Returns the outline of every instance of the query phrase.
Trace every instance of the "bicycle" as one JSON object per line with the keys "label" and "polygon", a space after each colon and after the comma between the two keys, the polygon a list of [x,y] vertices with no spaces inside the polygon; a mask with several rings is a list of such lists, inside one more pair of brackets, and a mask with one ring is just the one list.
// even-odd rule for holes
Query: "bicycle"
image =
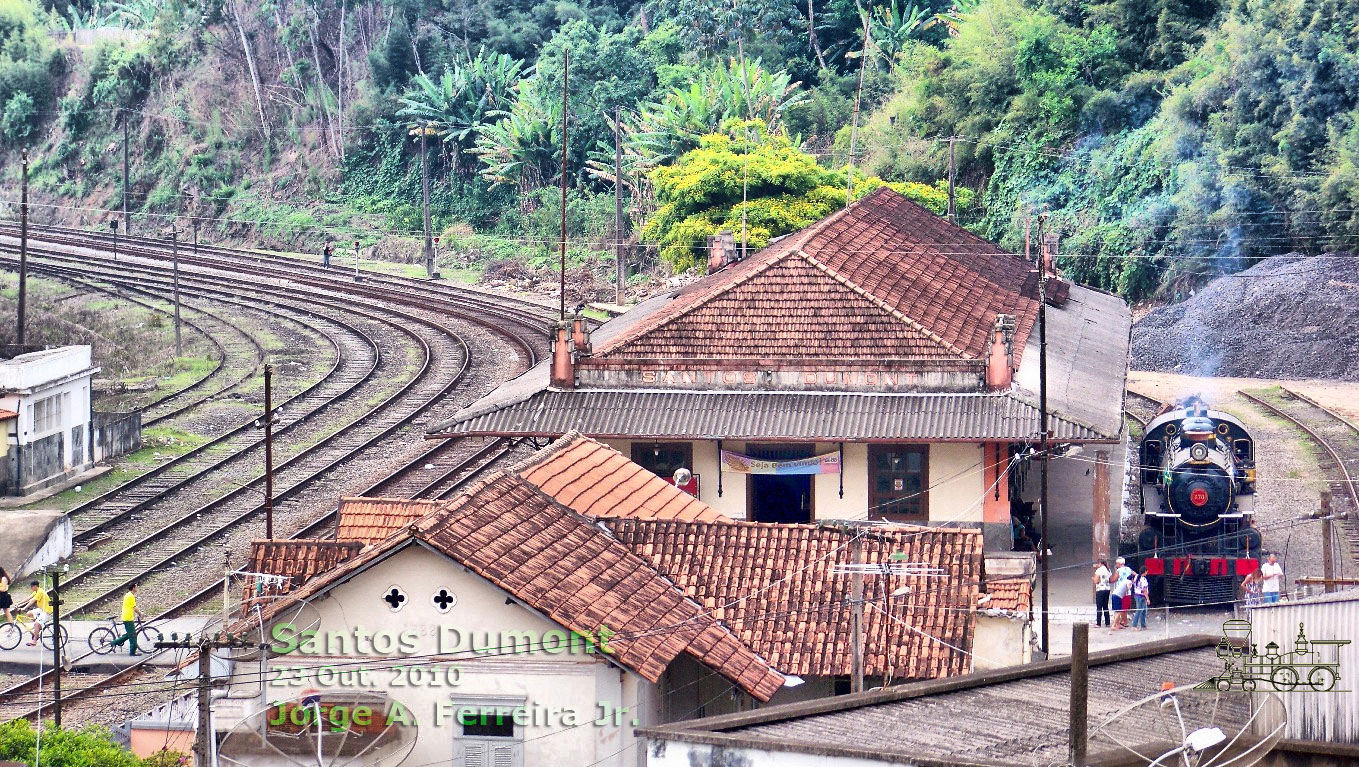
{"label": "bicycle", "polygon": [[[0,624],[0,649],[11,650],[19,646],[25,637],[31,636],[31,629],[34,620],[27,612],[15,612],[13,621],[8,621]],[[41,628],[39,636],[43,647],[49,650],[54,649],[54,635],[52,623],[50,621]],[[69,632],[66,626],[62,625],[60,629],[62,647],[69,645]]]}
{"label": "bicycle", "polygon": [[[117,646],[112,643],[127,634],[117,616],[108,618],[109,626],[100,626],[92,630],[89,636],[88,641],[91,651],[97,654],[103,655],[113,653]],[[136,639],[140,652],[149,652],[154,649],[156,643],[162,640],[162,633],[145,621],[138,621],[136,632]]]}

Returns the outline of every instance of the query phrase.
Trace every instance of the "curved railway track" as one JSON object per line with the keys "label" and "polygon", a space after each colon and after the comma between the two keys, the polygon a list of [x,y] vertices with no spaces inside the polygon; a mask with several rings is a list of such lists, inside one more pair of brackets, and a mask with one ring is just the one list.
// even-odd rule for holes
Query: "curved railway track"
{"label": "curved railway track", "polygon": [[1156,399],[1132,390],[1127,389],[1124,404],[1124,410],[1125,414],[1143,428],[1152,420],[1163,406],[1162,402]]}
{"label": "curved railway track", "polygon": [[[291,496],[322,488],[333,506],[334,493],[322,482],[386,438],[406,428],[445,399],[467,375],[474,358],[466,343],[442,323],[449,318],[475,325],[509,343],[521,364],[532,364],[545,341],[546,310],[526,302],[509,302],[453,287],[367,274],[358,284],[300,260],[215,247],[198,256],[181,254],[181,296],[196,300],[297,312],[327,310],[365,316],[372,327],[383,325],[417,339],[424,352],[418,370],[407,383],[364,411],[364,429],[342,429],[301,450],[276,468],[276,478],[297,464],[297,476],[284,478],[276,497],[284,507]],[[127,584],[174,563],[177,571],[204,564],[207,543],[236,533],[259,516],[262,506],[244,494],[263,482],[259,477],[198,507],[145,526],[141,518],[151,517],[149,503],[166,501],[167,489],[150,495],[145,502],[135,499],[135,480],[119,488],[135,505],[114,514],[128,526],[135,541],[71,577],[72,591],[63,593],[69,611],[90,610],[105,604]],[[94,280],[163,300],[168,289],[168,245],[138,238],[120,242],[117,264],[90,248],[90,234],[48,233],[35,232],[30,268],[63,278]],[[514,446],[504,440],[473,446],[464,443],[439,443],[402,462],[361,493],[444,498],[462,484],[510,453]],[[24,701],[41,683],[37,676],[0,692],[0,719],[33,715],[36,707]],[[69,697],[84,696],[146,671],[145,661],[115,674],[90,674]],[[160,611],[162,616],[181,615],[201,606],[220,592],[222,580],[216,579]],[[428,339],[441,336],[461,343],[460,361],[450,376],[448,348],[436,355]],[[320,534],[334,519],[334,508],[297,531],[298,536]],[[258,441],[226,454],[222,461],[247,462]],[[352,335],[343,343],[332,333],[338,356],[355,358]],[[115,528],[117,522],[106,520],[82,526],[82,536]],[[422,327],[430,338],[419,338],[408,326]],[[249,278],[241,277],[242,260],[249,262]],[[194,384],[206,390],[211,373]],[[0,250],[13,250],[12,243],[0,242]],[[376,339],[380,363],[384,341]],[[312,390],[332,379],[328,374]],[[78,667],[87,655],[72,660]]]}
{"label": "curved railway track", "polygon": [[1346,538],[1352,560],[1359,564],[1359,482],[1359,427],[1346,418],[1303,394],[1280,386],[1278,397],[1267,397],[1257,393],[1238,391],[1239,395],[1269,413],[1285,420],[1308,436],[1322,472],[1327,479],[1335,502],[1349,505],[1349,513],[1342,518],[1341,528]]}

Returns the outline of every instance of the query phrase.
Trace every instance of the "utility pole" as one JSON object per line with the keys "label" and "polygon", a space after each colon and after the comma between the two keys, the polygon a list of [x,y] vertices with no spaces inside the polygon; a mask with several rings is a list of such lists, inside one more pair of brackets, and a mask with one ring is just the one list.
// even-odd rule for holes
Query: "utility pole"
{"label": "utility pole", "polygon": [[1086,767],[1088,740],[1088,698],[1089,676],[1088,649],[1089,624],[1082,622],[1073,625],[1072,646],[1071,686],[1069,704],[1069,762],[1072,767]]}
{"label": "utility pole", "polygon": [[861,65],[858,78],[852,112],[850,145],[847,169],[847,193],[845,207],[848,208],[852,201],[853,191],[853,176],[857,146],[857,132],[860,110],[862,90],[870,41],[870,34],[868,17],[865,13],[863,17],[863,27],[862,32],[864,40],[861,52]]}
{"label": "utility pole", "polygon": [[1042,608],[1041,619],[1042,643],[1041,648],[1045,655],[1050,655],[1049,615],[1051,611],[1049,581],[1051,543],[1049,537],[1049,421],[1047,400],[1046,278],[1046,253],[1047,245],[1045,237],[1046,214],[1041,214],[1038,221],[1038,233],[1040,250],[1039,263],[1039,340],[1040,344],[1039,399],[1041,436],[1040,441],[1041,470],[1040,475],[1040,499],[1041,529],[1040,533],[1041,593]]}
{"label": "utility pole", "polygon": [[223,553],[223,566],[224,572],[223,589],[222,627],[230,626],[230,597],[231,589],[230,580],[232,572],[230,566],[230,550]]}
{"label": "utility pole", "polygon": [[54,726],[60,729],[62,710],[61,683],[63,644],[61,630],[61,623],[60,570],[55,566],[52,571],[52,595],[51,600],[52,616],[54,716]]}
{"label": "utility pole", "polygon": [[198,237],[199,233],[200,221],[196,216],[192,219],[193,237],[193,254],[196,258],[198,254]]}
{"label": "utility pole", "polygon": [[622,182],[620,109],[615,105],[614,112],[615,166],[615,227],[614,231],[616,263],[616,287],[615,304],[622,305],[625,301],[626,266],[624,256],[622,221],[622,207],[621,190]]}
{"label": "utility pole", "polygon": [[427,122],[420,125],[420,142],[422,177],[423,222],[423,256],[428,277],[433,278],[435,269],[434,264],[432,241],[430,205],[430,192],[426,145],[426,137],[430,127]]}
{"label": "utility pole", "polygon": [[566,282],[565,278],[567,245],[566,240],[567,164],[569,121],[569,46],[563,50],[562,109],[562,143],[560,200],[561,212],[560,235],[560,283],[559,287],[560,319],[565,321],[565,304]]}
{"label": "utility pole", "polygon": [[266,517],[266,539],[273,540],[273,472],[272,431],[274,416],[272,405],[272,365],[266,363],[264,367],[264,379],[265,415],[263,427],[264,431],[265,457],[265,490],[264,509]]}
{"label": "utility pole", "polygon": [[212,680],[211,657],[212,651],[222,649],[251,648],[267,648],[267,643],[253,643],[234,635],[220,633],[212,637],[205,635],[196,639],[187,634],[181,639],[178,634],[171,634],[171,641],[159,641],[155,643],[156,649],[183,649],[196,651],[198,677],[196,681],[198,719],[192,764],[212,767],[214,733],[212,727]]}
{"label": "utility pole", "polygon": [[864,691],[864,653],[863,630],[863,575],[861,566],[864,561],[861,536],[851,528],[848,532],[852,535],[851,544],[852,563],[856,566],[851,575],[851,630],[852,636],[851,659],[851,692],[858,693]]}
{"label": "utility pole", "polygon": [[1332,593],[1336,587],[1334,567],[1334,554],[1332,546],[1333,537],[1332,514],[1332,493],[1328,488],[1321,491],[1320,509],[1324,589],[1325,593]]}
{"label": "utility pole", "polygon": [[957,137],[951,135],[948,139],[949,151],[948,184],[947,217],[950,222],[956,222],[955,193],[956,169],[955,144]]}
{"label": "utility pole", "polygon": [[177,229],[171,228],[173,274],[173,281],[175,348],[175,354],[176,358],[182,357],[181,326],[181,305],[179,287],[179,265],[177,241],[178,233]]}
{"label": "utility pole", "polygon": [[[123,162],[122,173],[122,212],[124,233],[130,234],[130,221],[128,209],[129,183],[129,130],[127,109],[122,109],[121,113],[123,120],[123,149],[122,158]],[[116,233],[115,235],[115,262],[116,260]]]}
{"label": "utility pole", "polygon": [[21,347],[25,345],[26,339],[26,281],[27,259],[27,240],[29,211],[28,200],[28,158],[27,151],[25,148],[22,152],[21,181],[20,227],[20,251],[17,304],[17,323],[16,336],[17,344]]}

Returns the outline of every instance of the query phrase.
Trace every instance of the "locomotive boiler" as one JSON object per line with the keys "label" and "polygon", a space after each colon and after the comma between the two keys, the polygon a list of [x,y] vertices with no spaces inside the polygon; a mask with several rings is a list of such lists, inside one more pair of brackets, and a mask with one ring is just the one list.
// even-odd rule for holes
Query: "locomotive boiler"
{"label": "locomotive boiler", "polygon": [[1261,537],[1253,525],[1255,493],[1255,443],[1245,426],[1232,415],[1211,409],[1199,398],[1192,398],[1148,422],[1139,450],[1144,528],[1139,537],[1139,553],[1152,579],[1153,590],[1170,604],[1226,604],[1235,598],[1239,580],[1259,568]]}

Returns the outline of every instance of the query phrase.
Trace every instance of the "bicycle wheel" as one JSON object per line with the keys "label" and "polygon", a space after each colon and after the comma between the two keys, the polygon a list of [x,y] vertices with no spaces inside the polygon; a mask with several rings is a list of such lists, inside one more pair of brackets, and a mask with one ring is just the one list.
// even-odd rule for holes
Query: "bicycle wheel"
{"label": "bicycle wheel", "polygon": [[105,626],[100,626],[91,631],[88,640],[91,651],[97,654],[103,655],[111,653],[114,649],[113,642],[118,636],[112,628]]}
{"label": "bicycle wheel", "polygon": [[[49,650],[55,649],[55,636],[51,624],[42,628],[41,637],[42,646]],[[69,642],[69,633],[66,626],[60,626],[60,638],[61,644],[64,648]]]}
{"label": "bicycle wheel", "polygon": [[138,631],[138,646],[139,652],[153,652],[157,651],[156,644],[161,641],[163,636],[160,630],[152,626],[142,626]]}
{"label": "bicycle wheel", "polygon": [[19,645],[23,638],[24,632],[22,628],[15,622],[7,622],[0,625],[0,649],[7,650],[13,649]]}

